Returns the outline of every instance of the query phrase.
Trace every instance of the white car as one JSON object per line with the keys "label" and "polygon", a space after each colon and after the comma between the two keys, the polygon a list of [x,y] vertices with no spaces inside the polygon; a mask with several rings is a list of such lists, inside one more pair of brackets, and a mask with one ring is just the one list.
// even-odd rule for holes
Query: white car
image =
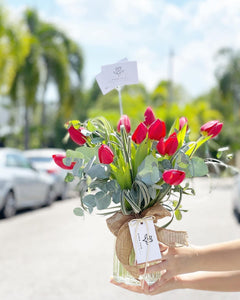
{"label": "white car", "polygon": [[240,223],[240,175],[238,175],[237,174],[236,179],[234,186],[234,189],[233,193],[234,191],[233,204],[233,208],[234,214],[238,222]]}
{"label": "white car", "polygon": [[54,161],[52,157],[53,154],[65,154],[65,151],[63,149],[51,148],[41,148],[43,149],[38,149],[26,150],[24,153],[25,157],[26,157],[30,160],[32,164],[37,170],[42,171],[51,175],[54,180],[54,187],[56,195],[56,198],[60,199],[64,199],[74,195],[74,191],[75,187],[73,183],[68,183],[64,181],[67,171],[57,166]]}
{"label": "white car", "polygon": [[31,208],[51,205],[55,198],[54,186],[54,182],[51,177],[40,172],[33,168],[30,162],[24,156],[21,151],[9,148],[0,148],[0,210],[1,216],[6,218],[14,215],[18,209]]}

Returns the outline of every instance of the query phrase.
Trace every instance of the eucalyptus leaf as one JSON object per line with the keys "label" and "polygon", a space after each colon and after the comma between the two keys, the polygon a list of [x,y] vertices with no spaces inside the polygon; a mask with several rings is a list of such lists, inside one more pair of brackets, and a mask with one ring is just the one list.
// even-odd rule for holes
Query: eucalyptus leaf
{"label": "eucalyptus leaf", "polygon": [[101,191],[95,194],[95,201],[97,206],[97,210],[98,209],[100,210],[105,209],[110,205],[111,201],[111,196],[107,193],[105,193]]}
{"label": "eucalyptus leaf", "polygon": [[204,176],[208,174],[208,170],[207,166],[202,158],[197,157],[193,157],[190,161],[189,168],[189,172],[190,170],[191,177],[199,177]]}
{"label": "eucalyptus leaf", "polygon": [[96,206],[95,195],[93,194],[88,194],[84,196],[82,200],[84,204],[88,207],[92,207],[92,208]]}
{"label": "eucalyptus leaf", "polygon": [[82,170],[83,160],[81,159],[75,159],[76,165],[75,163],[74,167],[72,171],[73,171],[73,175],[76,176],[80,177],[81,178],[83,174],[83,168]]}
{"label": "eucalyptus leaf", "polygon": [[107,179],[109,177],[110,173],[110,169],[109,165],[101,164],[94,164],[87,172],[87,173],[92,179],[94,178],[103,179]]}
{"label": "eucalyptus leaf", "polygon": [[151,185],[158,182],[160,180],[161,176],[160,172],[158,168],[158,160],[152,155],[148,155],[143,161],[139,167],[138,166],[138,170],[137,177],[136,178],[142,181],[146,184],[149,185]]}
{"label": "eucalyptus leaf", "polygon": [[72,162],[72,158],[68,157],[64,158],[63,161],[64,165],[69,166],[70,166]]}
{"label": "eucalyptus leaf", "polygon": [[73,210],[73,211],[76,216],[84,216],[84,212],[82,208],[78,207]]}
{"label": "eucalyptus leaf", "polygon": [[74,150],[67,150],[66,155],[68,157],[69,157],[73,159],[78,158],[78,159],[82,159],[87,162],[91,160],[95,155],[96,157],[96,163],[99,163],[98,156],[98,147],[91,148],[82,146],[84,147],[82,147],[77,148],[74,152]]}

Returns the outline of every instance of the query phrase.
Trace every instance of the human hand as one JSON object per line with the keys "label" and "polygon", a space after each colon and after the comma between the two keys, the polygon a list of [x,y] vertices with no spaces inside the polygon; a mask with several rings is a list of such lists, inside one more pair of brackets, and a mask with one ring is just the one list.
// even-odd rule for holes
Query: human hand
{"label": "human hand", "polygon": [[[198,264],[197,260],[198,252],[197,248],[189,247],[169,247],[163,244],[159,244],[162,256],[161,262],[153,265],[149,266],[146,271],[148,273],[152,273],[162,271],[163,273],[161,277],[160,283],[162,284],[177,275],[181,274],[190,273],[198,270]],[[140,270],[140,274],[144,274],[146,268]]]}
{"label": "human hand", "polygon": [[163,278],[160,279],[152,285],[150,287],[145,281],[141,281],[141,286],[135,286],[117,282],[113,279],[110,280],[110,284],[111,283],[115,285],[128,290],[132,292],[144,294],[149,295],[154,295],[168,291],[176,289],[181,288],[181,278],[180,276],[176,276],[167,281],[162,279]]}

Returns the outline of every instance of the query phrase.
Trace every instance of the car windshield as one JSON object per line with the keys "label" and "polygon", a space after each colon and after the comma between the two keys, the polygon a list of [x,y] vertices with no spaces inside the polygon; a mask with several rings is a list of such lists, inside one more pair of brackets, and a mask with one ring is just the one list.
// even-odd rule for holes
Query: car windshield
{"label": "car windshield", "polygon": [[31,162],[40,163],[49,163],[49,162],[53,161],[51,157],[29,157],[29,159]]}

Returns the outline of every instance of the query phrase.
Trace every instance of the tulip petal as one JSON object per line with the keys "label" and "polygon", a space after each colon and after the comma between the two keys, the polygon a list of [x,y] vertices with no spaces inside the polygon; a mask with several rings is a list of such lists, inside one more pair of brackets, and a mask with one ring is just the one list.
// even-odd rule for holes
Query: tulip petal
{"label": "tulip petal", "polygon": [[151,107],[147,107],[147,108],[144,114],[145,119],[144,123],[146,126],[150,126],[156,119],[152,109]]}
{"label": "tulip petal", "polygon": [[165,137],[166,133],[166,126],[164,122],[158,119],[157,120],[153,122],[150,126],[148,130],[148,135],[149,139],[154,140],[158,140],[158,141],[163,137]]}
{"label": "tulip petal", "polygon": [[106,145],[101,145],[98,151],[98,155],[100,163],[107,164],[109,164],[113,162],[114,156],[114,155],[111,149]]}
{"label": "tulip petal", "polygon": [[81,132],[81,128],[79,129],[75,129],[74,126],[71,126],[68,130],[69,134],[71,138],[76,144],[81,145],[85,144],[86,142],[86,138]]}
{"label": "tulip petal", "polygon": [[139,144],[146,138],[147,134],[147,128],[144,123],[140,123],[134,132],[132,136],[132,140],[137,144]]}
{"label": "tulip petal", "polygon": [[65,169],[69,170],[73,169],[73,168],[76,163],[77,162],[72,162],[70,166],[66,166],[63,162],[63,159],[67,157],[66,156],[62,154],[54,154],[56,155],[52,155],[52,157],[54,161],[57,165],[63,169]]}
{"label": "tulip petal", "polygon": [[184,180],[185,176],[185,172],[180,170],[171,169],[164,171],[164,172],[162,176],[163,179],[167,184],[172,185],[178,185]]}

